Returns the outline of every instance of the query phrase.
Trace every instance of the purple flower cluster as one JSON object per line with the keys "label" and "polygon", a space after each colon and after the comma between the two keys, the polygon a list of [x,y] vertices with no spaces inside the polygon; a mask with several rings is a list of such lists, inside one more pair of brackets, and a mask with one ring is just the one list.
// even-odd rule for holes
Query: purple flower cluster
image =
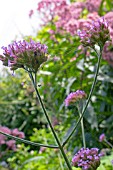
{"label": "purple flower cluster", "polygon": [[77,90],[76,92],[71,92],[67,97],[65,100],[65,106],[73,105],[74,103],[85,98],[87,97],[85,96],[87,96],[85,92],[81,90]]}
{"label": "purple flower cluster", "polygon": [[[83,13],[84,9],[87,9],[90,13],[91,15],[93,12],[93,16],[94,20],[96,18],[98,14],[97,13],[99,7],[101,3],[101,0],[99,0],[95,2],[95,0],[87,0],[84,2],[79,2],[67,3],[67,1],[65,0],[41,0],[38,4],[38,9],[37,7],[38,12],[42,14],[43,18],[42,19],[45,26],[49,21],[54,20],[54,19],[57,15],[57,21],[56,18],[54,23],[56,27],[56,31],[54,32],[58,33],[60,32],[61,34],[67,32],[71,34],[72,35],[76,35],[76,31],[81,28],[81,25],[84,25],[90,22],[91,22],[89,18],[87,19],[81,19],[81,14]],[[51,37],[53,40],[53,38],[55,39],[52,35]]]}
{"label": "purple flower cluster", "polygon": [[93,12],[98,11],[99,8],[101,4],[102,0],[94,1],[96,0],[86,0],[86,7],[88,10],[88,11],[92,13]]}
{"label": "purple flower cluster", "polygon": [[15,70],[19,68],[23,68],[27,70],[27,71],[31,71],[36,73],[38,70],[40,66],[43,62],[47,61],[47,46],[39,42],[35,42],[31,39],[30,38],[30,42],[24,41],[26,40],[15,42],[7,46],[9,47],[2,47],[4,55],[0,55],[0,60],[4,63],[2,64],[11,68],[11,70]]}
{"label": "purple flower cluster", "polygon": [[[16,150],[16,141],[14,140],[8,140],[8,139],[5,135],[1,134],[0,135],[0,145],[6,144],[4,145],[6,145],[8,149]],[[22,138],[26,138],[25,137],[24,133],[19,131],[17,128],[12,130],[7,127],[1,126],[0,127],[0,131],[8,134]]]}
{"label": "purple flower cluster", "polygon": [[81,43],[85,46],[90,46],[94,47],[95,44],[99,44],[98,45],[103,47],[106,41],[108,41],[110,39],[110,35],[108,27],[108,23],[103,19],[105,18],[102,18],[98,19],[99,20],[93,22],[91,26],[90,24],[87,29],[82,31],[78,31],[78,34],[81,40]]}
{"label": "purple flower cluster", "polygon": [[81,148],[74,156],[72,160],[72,163],[74,167],[79,167],[83,169],[84,170],[95,170],[99,167],[100,163],[100,155],[98,153],[98,148],[90,148],[92,149],[86,148]]}

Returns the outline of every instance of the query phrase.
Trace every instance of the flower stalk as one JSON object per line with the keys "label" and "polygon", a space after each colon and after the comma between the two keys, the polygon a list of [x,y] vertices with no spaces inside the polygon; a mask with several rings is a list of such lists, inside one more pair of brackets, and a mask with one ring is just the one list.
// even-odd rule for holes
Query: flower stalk
{"label": "flower stalk", "polygon": [[0,130],[0,134],[2,134],[8,137],[9,138],[14,139],[14,140],[22,142],[33,146],[37,146],[49,148],[58,148],[58,146],[52,145],[47,145],[39,143],[34,142],[27,140],[23,139],[19,137],[14,136],[1,131]]}
{"label": "flower stalk", "polygon": [[[66,163],[69,170],[73,170],[72,169],[71,165],[65,153],[63,146],[62,146],[60,141],[54,129],[50,120],[47,112],[44,105],[40,95],[38,89],[37,90],[36,80],[34,80],[34,78],[31,72],[29,72],[29,76],[32,82],[34,88],[36,92],[37,98],[38,98],[41,105],[43,111],[47,120],[53,134],[55,139],[62,154],[63,158],[64,158]],[[36,75],[35,76],[36,78]]]}
{"label": "flower stalk", "polygon": [[97,68],[95,74],[94,79],[90,92],[85,106],[81,114],[81,115],[78,120],[75,126],[70,133],[63,143],[62,145],[65,146],[65,145],[69,140],[75,131],[82,119],[84,115],[89,103],[94,90],[96,84],[97,78],[99,71],[100,63],[102,55],[102,49],[104,48],[100,47],[100,51],[99,55],[97,52],[96,55],[98,54],[98,57],[97,55],[98,59]]}
{"label": "flower stalk", "polygon": [[[86,148],[86,144],[85,135],[84,125],[83,120],[83,116],[80,122],[81,122],[82,137],[83,143],[83,147]],[[78,108],[78,112],[80,117],[83,115],[81,114],[79,106],[76,108]]]}

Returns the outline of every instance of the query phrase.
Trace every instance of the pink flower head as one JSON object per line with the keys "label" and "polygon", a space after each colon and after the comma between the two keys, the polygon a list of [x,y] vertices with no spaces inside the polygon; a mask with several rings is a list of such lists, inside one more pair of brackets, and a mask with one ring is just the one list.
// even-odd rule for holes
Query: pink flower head
{"label": "pink flower head", "polygon": [[106,137],[104,133],[99,136],[99,141],[102,142],[106,139]]}
{"label": "pink flower head", "polygon": [[6,136],[5,136],[1,134],[0,135],[0,145],[5,144]]}
{"label": "pink flower head", "polygon": [[21,132],[16,128],[12,130],[12,135],[15,136],[22,138],[25,138],[25,136],[23,132]]}
{"label": "pink flower head", "polygon": [[[0,131],[8,134],[11,134],[11,130],[7,127],[3,126],[0,126]],[[1,134],[0,135],[0,145],[7,143],[6,142],[7,137],[5,135]]]}
{"label": "pink flower head", "polygon": [[14,140],[10,140],[6,142],[6,144],[8,147],[8,149],[16,150],[16,141]]}
{"label": "pink flower head", "polygon": [[[1,134],[0,135],[0,145],[6,144],[9,150],[10,149],[11,149],[15,151],[16,149],[16,141],[14,140],[8,140],[8,139],[5,135]],[[10,134],[14,136],[21,137],[19,138],[24,138],[25,137],[24,133],[20,131],[16,128],[12,130],[11,131],[8,127],[0,126],[0,131],[5,133]]]}
{"label": "pink flower head", "polygon": [[0,126],[0,131],[5,132],[3,133],[11,134],[11,130],[7,127],[3,126]]}
{"label": "pink flower head", "polygon": [[108,23],[106,22],[104,18],[101,18],[96,21],[93,21],[92,25],[88,24],[90,25],[87,25],[87,29],[82,31],[78,31],[78,36],[80,37],[81,41],[84,46],[90,46],[94,47],[95,44],[97,44],[102,47],[104,46],[105,42],[109,40],[110,39],[110,35],[108,27]]}
{"label": "pink flower head", "polygon": [[79,167],[83,169],[84,170],[95,170],[99,167],[100,163],[100,157],[98,153],[98,148],[90,148],[92,149],[86,148],[81,148],[74,156],[72,160],[72,163],[74,167]]}
{"label": "pink flower head", "polygon": [[85,96],[87,96],[85,92],[81,90],[77,90],[76,92],[71,92],[67,97],[65,100],[65,106],[68,106],[73,104],[78,101],[83,99],[87,97]]}
{"label": "pink flower head", "polygon": [[98,11],[99,8],[101,4],[102,0],[96,0],[98,1],[92,0],[86,0],[85,4],[87,9],[88,9],[88,11],[92,13],[93,12]]}
{"label": "pink flower head", "polygon": [[15,70],[19,68],[22,68],[28,71],[35,72],[35,74],[38,70],[41,64],[47,61],[47,49],[48,47],[44,44],[39,43],[41,42],[35,42],[31,39],[30,38],[30,42],[24,41],[26,40],[15,42],[7,46],[9,47],[2,47],[3,51],[3,55],[4,56],[0,55],[0,60],[4,63],[2,64],[11,68],[11,70]]}

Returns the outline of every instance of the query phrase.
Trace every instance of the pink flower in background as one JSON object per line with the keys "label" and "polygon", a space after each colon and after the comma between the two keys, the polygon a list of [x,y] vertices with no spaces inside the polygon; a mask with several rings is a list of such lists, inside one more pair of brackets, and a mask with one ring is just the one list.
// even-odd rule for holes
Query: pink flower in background
{"label": "pink flower in background", "polygon": [[93,12],[97,12],[101,4],[102,0],[86,0],[85,5],[88,10],[88,11],[92,13]]}
{"label": "pink flower in background", "polygon": [[99,141],[102,142],[106,139],[106,137],[104,133],[99,136]]}
{"label": "pink flower in background", "polygon": [[65,100],[65,106],[73,105],[74,104],[78,101],[83,99],[87,97],[85,96],[87,96],[85,92],[81,90],[77,90],[76,92],[71,92],[67,97]]}
{"label": "pink flower in background", "polygon": [[25,138],[25,134],[23,132],[19,132],[18,135],[19,138]]}
{"label": "pink flower in background", "polygon": [[44,147],[40,147],[39,154],[41,154],[46,151],[46,148]]}
{"label": "pink flower in background", "polygon": [[55,17],[53,16],[56,16],[58,10],[61,9],[66,5],[67,5],[66,0],[51,0],[53,1],[49,0],[40,0],[42,1],[38,3],[38,7],[37,8],[38,12],[40,12],[44,15],[44,19],[43,20],[45,23],[44,24],[49,22],[50,21]]}
{"label": "pink flower in background", "polygon": [[57,30],[62,30],[62,28],[68,33],[72,34],[70,35],[75,35],[78,27],[78,21],[80,18],[80,16],[85,6],[83,2],[74,2],[76,3],[72,3],[68,5],[68,4],[64,6],[63,7],[61,11],[60,7],[58,12],[57,10],[57,15],[59,16],[58,19],[59,20],[55,22],[55,23]]}
{"label": "pink flower in background", "polygon": [[5,132],[3,133],[11,134],[11,130],[7,127],[3,126],[0,126],[0,131]]}
{"label": "pink flower in background", "polygon": [[112,43],[113,41],[113,12],[108,12],[108,13],[104,15],[104,17],[108,23],[109,24],[109,28],[111,39],[112,37]]}
{"label": "pink flower in background", "polygon": [[113,46],[112,42],[109,41],[105,43],[102,54],[103,59],[107,61],[112,67],[113,65]]}
{"label": "pink flower in background", "polygon": [[5,136],[1,134],[0,135],[0,145],[5,144],[6,136]]}
{"label": "pink flower in background", "polygon": [[49,30],[49,32],[52,36],[55,32],[54,30]]}
{"label": "pink flower in background", "polygon": [[92,20],[93,22],[98,20],[99,18],[100,20],[100,17],[97,12],[92,12],[94,13],[90,13],[87,15],[87,19],[84,19],[82,18],[78,20],[78,25],[77,29],[84,30],[84,29],[87,30],[88,26],[91,25],[92,25]]}
{"label": "pink flower in background", "polygon": [[16,128],[12,130],[12,135],[14,136],[18,136],[18,132],[19,132],[17,128]]}
{"label": "pink flower in background", "polygon": [[[12,130],[7,127],[3,126],[0,126],[0,131],[8,134],[22,138],[26,138],[25,137],[24,133],[20,131],[16,128]],[[9,150],[10,149],[11,149],[15,151],[16,149],[16,141],[14,140],[9,140],[5,135],[1,134],[0,135],[0,145],[6,144]]]}
{"label": "pink flower in background", "polygon": [[8,147],[8,149],[11,149],[15,151],[16,149],[16,141],[14,140],[10,140],[6,142],[6,144]]}
{"label": "pink flower in background", "polygon": [[21,132],[16,128],[14,129],[13,129],[11,134],[14,136],[20,137],[21,138],[25,138],[25,136],[23,132]]}
{"label": "pink flower in background", "polygon": [[97,13],[99,7],[101,3],[101,0],[97,1],[94,4],[94,0],[88,1],[90,0],[88,0],[85,2],[75,2],[68,4],[67,5],[66,0],[60,0],[62,1],[56,0],[52,1],[48,0],[40,0],[42,1],[38,3],[38,7],[37,10],[43,14],[43,21],[45,22],[44,25],[46,25],[49,21],[53,20],[56,15],[57,17],[56,21],[54,21],[54,23],[56,27],[56,33],[60,32],[62,35],[62,31],[65,30],[66,32],[72,34],[70,35],[74,35],[77,33],[77,29],[81,29],[81,26],[83,30],[83,28],[81,24],[85,25],[89,23],[90,22],[91,24],[92,19],[87,16],[87,18],[85,19],[81,19],[81,15],[84,9],[88,9],[90,13],[87,15],[92,15],[93,16],[93,20],[97,19],[97,15],[99,17]]}
{"label": "pink flower in background", "polygon": [[[8,134],[11,134],[11,130],[8,128],[4,126],[0,126],[0,131]],[[7,137],[2,134],[0,134],[0,145],[7,143],[6,142]]]}
{"label": "pink flower in background", "polygon": [[[66,33],[66,32],[71,34],[72,35],[76,35],[78,29],[82,29],[88,25],[88,23],[90,24],[98,18],[100,18],[99,14],[98,16],[98,11],[101,4],[102,0],[87,0],[84,2],[76,2],[70,3],[68,4],[66,0],[42,0],[38,3],[37,8],[37,10],[42,17],[43,14],[42,20],[44,21],[43,25],[45,25],[49,22],[54,21],[51,23],[54,23],[56,27],[56,31],[53,33]],[[109,24],[111,28],[110,29],[110,33],[113,37],[113,21],[112,23],[113,17],[113,12],[108,12],[104,17],[105,19]],[[86,19],[81,18],[82,13],[83,15],[84,9],[87,9],[89,12]],[[33,10],[31,10],[31,15],[33,12]],[[54,20],[55,16],[57,19]],[[51,39],[52,38],[54,40],[52,35]]]}

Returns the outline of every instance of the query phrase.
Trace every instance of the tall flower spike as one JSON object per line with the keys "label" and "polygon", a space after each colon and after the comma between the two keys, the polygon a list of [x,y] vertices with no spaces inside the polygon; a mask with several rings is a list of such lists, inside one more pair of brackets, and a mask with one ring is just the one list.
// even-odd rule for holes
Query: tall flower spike
{"label": "tall flower spike", "polygon": [[110,35],[108,27],[108,23],[103,19],[105,18],[102,18],[98,19],[99,20],[93,22],[92,25],[89,25],[86,30],[80,31],[79,29],[78,34],[79,38],[80,36],[81,42],[84,46],[86,46],[94,47],[95,44],[97,44],[102,47],[104,46],[105,42],[109,40],[110,39]]}
{"label": "tall flower spike", "polygon": [[74,156],[72,160],[72,163],[74,167],[79,167],[83,169],[84,170],[95,170],[99,167],[100,163],[100,155],[98,153],[98,148],[90,148],[92,149],[86,148],[81,148]]}
{"label": "tall flower spike", "polygon": [[85,98],[87,97],[85,96],[87,96],[85,92],[81,90],[77,90],[76,92],[73,92],[69,94],[65,100],[65,106],[67,106],[75,104],[75,102],[76,102]]}
{"label": "tall flower spike", "polygon": [[38,70],[40,66],[43,62],[47,61],[47,49],[48,47],[44,44],[39,43],[41,42],[35,42],[31,39],[30,38],[30,42],[24,41],[26,40],[16,42],[16,41],[6,47],[2,47],[3,51],[3,55],[0,55],[0,59],[3,63],[3,65],[10,67],[11,70],[15,70],[19,68],[23,68],[28,71],[30,71],[36,73]]}

